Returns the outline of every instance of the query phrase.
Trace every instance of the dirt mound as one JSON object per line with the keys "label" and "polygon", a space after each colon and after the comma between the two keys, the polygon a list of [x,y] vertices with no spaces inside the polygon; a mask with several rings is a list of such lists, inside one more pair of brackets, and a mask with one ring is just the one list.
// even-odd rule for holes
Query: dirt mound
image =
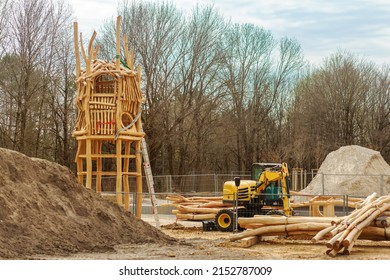
{"label": "dirt mound", "polygon": [[37,254],[51,255],[66,254],[81,252],[99,252],[113,250],[113,245],[128,243],[154,243],[165,244],[174,242],[173,238],[169,237],[157,229],[132,215],[113,203],[105,200],[98,194],[79,185],[73,173],[65,167],[42,159],[34,159],[13,151],[0,148],[0,258],[7,259],[25,259]]}
{"label": "dirt mound", "polygon": [[361,196],[365,197],[375,192],[379,195],[386,195],[390,193],[390,167],[383,158],[379,152],[359,146],[354,145],[342,147],[328,154],[318,171],[318,173],[306,188],[299,193],[317,195],[321,194],[330,195],[342,195]]}

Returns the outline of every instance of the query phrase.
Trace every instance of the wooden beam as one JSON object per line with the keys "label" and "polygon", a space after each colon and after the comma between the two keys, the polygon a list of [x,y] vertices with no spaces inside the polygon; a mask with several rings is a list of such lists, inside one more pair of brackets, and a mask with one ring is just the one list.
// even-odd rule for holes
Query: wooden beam
{"label": "wooden beam", "polygon": [[86,142],[86,169],[87,173],[86,180],[86,188],[91,189],[92,187],[92,167],[93,169],[92,162],[91,154],[92,150],[92,141],[91,139],[87,139]]}
{"label": "wooden beam", "polygon": [[116,70],[120,70],[120,29],[121,17],[119,16],[117,17],[116,26]]}
{"label": "wooden beam", "polygon": [[248,248],[254,245],[258,244],[259,240],[259,237],[257,236],[248,236],[250,237],[246,237],[235,241],[231,244],[235,247],[244,248]]}
{"label": "wooden beam", "polygon": [[129,168],[129,157],[127,157],[130,153],[131,142],[130,141],[126,141],[125,144],[125,151],[124,155],[126,156],[124,159],[123,174],[124,197],[124,204],[125,210],[129,211],[130,196],[129,194],[130,190],[129,185],[129,174],[128,176]]}
{"label": "wooden beam", "polygon": [[142,212],[142,166],[141,145],[141,141],[136,141],[135,143],[136,157],[136,171],[138,174],[136,177],[136,217],[141,218]]}
{"label": "wooden beam", "polygon": [[118,205],[123,205],[122,188],[122,160],[121,156],[122,152],[122,140],[120,139],[119,138],[116,142],[116,188],[116,196]]}

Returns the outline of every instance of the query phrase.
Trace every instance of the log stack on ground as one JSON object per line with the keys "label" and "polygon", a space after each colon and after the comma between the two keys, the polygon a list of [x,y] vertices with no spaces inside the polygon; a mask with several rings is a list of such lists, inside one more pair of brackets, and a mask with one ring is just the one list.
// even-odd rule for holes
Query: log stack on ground
{"label": "log stack on ground", "polygon": [[350,254],[353,247],[357,239],[376,240],[374,241],[388,240],[386,229],[387,225],[390,224],[390,196],[384,196],[377,198],[375,192],[362,202],[359,208],[353,211],[350,215],[343,217],[301,217],[293,216],[289,217],[281,216],[255,216],[252,218],[238,218],[238,224],[247,230],[229,237],[231,241],[236,241],[255,236],[260,240],[259,236],[293,236],[297,235],[304,236],[311,236],[314,243],[320,240],[327,240],[326,245],[328,249],[326,253],[331,256],[335,256],[338,254]]}
{"label": "log stack on ground", "polygon": [[230,240],[233,241],[252,236],[281,236],[302,235],[313,236],[325,228],[329,227],[334,220],[339,218],[317,217],[278,216],[256,215],[251,218],[238,218],[238,223],[240,227],[247,230],[237,234],[230,235]]}
{"label": "log stack on ground", "polygon": [[386,231],[387,225],[390,220],[388,215],[390,210],[390,195],[376,198],[376,193],[374,193],[365,199],[360,208],[355,210],[349,215],[331,225],[315,235],[312,240],[315,242],[322,239],[327,235],[332,237],[326,243],[328,249],[326,253],[331,256],[335,256],[338,254],[350,254],[353,247],[357,239],[382,240],[387,240],[388,238]]}
{"label": "log stack on ground", "polygon": [[197,221],[210,220],[214,219],[219,210],[224,209],[232,209],[231,205],[227,205],[222,202],[222,196],[214,197],[186,197],[179,195],[172,195],[165,198],[173,203],[168,204],[176,208],[171,212],[176,215],[177,220],[190,220]]}

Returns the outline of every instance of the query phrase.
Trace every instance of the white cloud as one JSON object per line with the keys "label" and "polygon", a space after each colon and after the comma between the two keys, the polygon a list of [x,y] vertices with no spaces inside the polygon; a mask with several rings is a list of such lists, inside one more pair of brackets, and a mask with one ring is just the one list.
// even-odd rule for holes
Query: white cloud
{"label": "white cloud", "polygon": [[86,33],[91,33],[95,30],[98,30],[101,25],[107,20],[112,18],[116,16],[117,6],[117,0],[68,0],[73,9],[76,18],[74,19],[78,22],[79,30]]}
{"label": "white cloud", "polygon": [[[241,23],[248,22],[261,26],[269,30],[278,38],[285,36],[295,38],[301,44],[307,58],[319,62],[340,48],[366,55],[376,61],[380,63],[387,59],[390,48],[390,15],[390,2],[386,0],[356,0],[352,1],[342,0],[330,0],[326,1],[312,0],[200,0],[171,0],[180,9],[190,11],[196,4],[203,5],[213,4],[221,14],[235,22]],[[102,25],[104,21],[116,16],[117,0],[69,0],[74,10],[79,23],[79,27],[82,31],[91,32]]]}

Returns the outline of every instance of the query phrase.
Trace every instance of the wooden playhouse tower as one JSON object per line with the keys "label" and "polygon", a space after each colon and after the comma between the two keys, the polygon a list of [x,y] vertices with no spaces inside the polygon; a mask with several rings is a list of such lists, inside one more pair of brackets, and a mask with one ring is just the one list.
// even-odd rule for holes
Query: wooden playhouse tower
{"label": "wooden playhouse tower", "polygon": [[[140,67],[134,70],[134,55],[129,53],[127,41],[125,37],[124,48],[125,62],[121,61],[120,50],[120,17],[118,17],[116,27],[116,59],[109,62],[97,59],[99,47],[92,47],[96,35],[95,31],[89,41],[87,53],[83,46],[81,32],[79,38],[77,21],[74,25],[74,42],[76,58],[76,78],[77,96],[76,102],[78,113],[73,135],[77,141],[78,146],[75,161],[77,165],[77,175],[79,182],[87,188],[95,188],[97,193],[102,191],[102,177],[115,177],[115,190],[116,202],[129,210],[130,202],[130,188],[129,179],[135,183],[135,188],[132,192],[137,194],[135,201],[136,209],[135,213],[137,217],[141,217],[142,199],[142,166],[141,141],[144,136],[141,121],[141,105],[143,101],[143,96],[140,89]],[[86,67],[81,69],[80,61],[80,49]]]}

